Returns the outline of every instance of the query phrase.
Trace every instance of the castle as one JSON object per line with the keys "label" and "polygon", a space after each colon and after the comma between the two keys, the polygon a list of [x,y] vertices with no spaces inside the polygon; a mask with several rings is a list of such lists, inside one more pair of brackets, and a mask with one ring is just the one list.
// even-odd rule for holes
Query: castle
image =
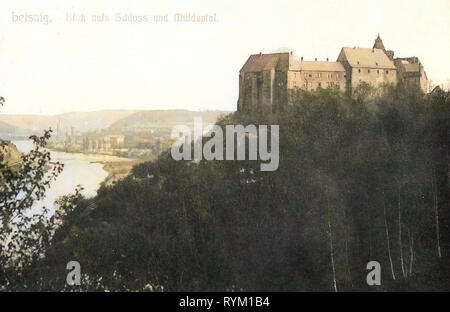
{"label": "castle", "polygon": [[352,88],[363,82],[376,86],[385,83],[395,84],[399,81],[404,81],[418,87],[424,92],[428,92],[429,83],[423,66],[417,57],[395,58],[393,50],[386,50],[379,34],[372,48],[356,48],[342,47],[336,62],[322,61],[304,61],[303,57],[299,60],[295,59],[292,53],[255,54],[250,56],[239,73],[239,97],[237,107],[238,111],[257,111],[261,113],[271,113],[282,109],[284,105],[289,105],[289,91],[300,89],[308,91],[335,86],[344,91]]}

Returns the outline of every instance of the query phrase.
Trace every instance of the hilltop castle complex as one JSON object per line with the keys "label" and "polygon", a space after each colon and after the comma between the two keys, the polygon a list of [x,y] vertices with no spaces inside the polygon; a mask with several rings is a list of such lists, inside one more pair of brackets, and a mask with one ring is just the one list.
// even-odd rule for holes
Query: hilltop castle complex
{"label": "hilltop castle complex", "polygon": [[355,48],[342,47],[336,62],[322,61],[307,61],[294,59],[292,52],[288,53],[258,54],[250,56],[240,71],[239,76],[239,88],[238,111],[258,111],[262,113],[276,112],[289,103],[289,91],[299,89],[312,91],[321,88],[326,88],[332,86],[337,86],[343,91],[354,87],[363,82],[376,86],[385,83],[395,84],[399,81],[404,81],[418,87],[425,92],[428,92],[428,80],[423,66],[417,57],[394,58],[394,51],[385,49],[382,39],[378,35],[372,48]]}

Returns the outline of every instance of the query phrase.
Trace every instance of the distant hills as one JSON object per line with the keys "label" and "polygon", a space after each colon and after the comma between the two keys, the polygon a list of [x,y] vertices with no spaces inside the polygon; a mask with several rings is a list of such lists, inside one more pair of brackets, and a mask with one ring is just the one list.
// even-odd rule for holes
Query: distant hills
{"label": "distant hills", "polygon": [[0,133],[7,132],[12,132],[16,130],[17,128],[5,122],[0,121]]}
{"label": "distant hills", "polygon": [[130,115],[116,122],[109,126],[109,130],[117,132],[130,132],[151,130],[158,129],[163,129],[171,128],[176,125],[186,125],[192,127],[193,125],[194,117],[201,117],[204,125],[205,126],[209,124],[214,124],[218,117],[230,113],[229,111],[205,111],[201,112],[185,110],[153,110],[149,111],[140,111]]}
{"label": "distant hills", "polygon": [[182,124],[192,126],[194,117],[202,117],[204,124],[209,124],[214,123],[219,116],[231,113],[227,111],[208,111],[200,112],[185,110],[150,110],[146,111],[130,110],[102,110],[102,111],[66,113],[62,114],[49,116],[41,115],[14,115],[0,114],[0,137],[6,137],[14,135],[27,135],[41,131],[50,127],[55,130],[59,122],[64,131],[73,127],[76,131],[83,132],[102,130],[108,130],[116,132],[125,132],[142,131],[161,128],[170,128],[178,124]]}
{"label": "distant hills", "polygon": [[136,110],[101,110],[103,111],[83,112],[75,112],[49,116],[41,115],[12,115],[0,114],[0,122],[6,123],[20,129],[25,129],[31,132],[39,131],[51,127],[55,130],[59,122],[63,128],[63,129],[73,127],[78,131],[84,132],[107,128],[109,126],[115,122],[136,112]]}
{"label": "distant hills", "polygon": [[27,131],[23,129],[13,126],[11,124],[1,121],[0,122],[0,139],[9,139],[14,136],[17,136],[26,135]]}

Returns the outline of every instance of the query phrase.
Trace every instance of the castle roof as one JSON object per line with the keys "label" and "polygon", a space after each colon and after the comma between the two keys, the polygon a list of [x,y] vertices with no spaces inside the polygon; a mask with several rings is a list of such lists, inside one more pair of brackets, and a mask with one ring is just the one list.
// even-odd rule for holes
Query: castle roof
{"label": "castle roof", "polygon": [[289,53],[281,53],[263,54],[254,54],[250,56],[240,71],[249,72],[258,72],[264,70],[268,70],[275,69],[282,64],[279,63],[284,63],[286,67],[289,62]]}
{"label": "castle roof", "polygon": [[331,62],[305,61],[295,61],[291,63],[290,68],[291,70],[308,71],[338,71],[343,72],[346,70],[340,62]]}
{"label": "castle roof", "polygon": [[369,68],[392,69],[396,69],[395,65],[389,58],[383,50],[375,48],[357,48],[343,47],[338,58],[338,61],[347,61],[351,67],[362,68]]}

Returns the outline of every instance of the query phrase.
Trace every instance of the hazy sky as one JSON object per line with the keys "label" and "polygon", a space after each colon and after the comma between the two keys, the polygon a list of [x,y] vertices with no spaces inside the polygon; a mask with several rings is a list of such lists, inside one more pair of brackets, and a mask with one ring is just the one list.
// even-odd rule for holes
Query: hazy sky
{"label": "hazy sky", "polygon": [[[246,1],[242,0],[204,1],[160,1],[100,0],[80,1],[58,0],[0,0],[0,94],[7,100],[0,113],[39,114],[54,114],[72,111],[88,111],[104,109],[148,109],[235,110],[238,93],[238,72],[250,54],[288,48],[308,60],[329,58],[335,61],[342,46],[372,47],[375,37],[380,33],[386,48],[394,50],[396,56],[418,56],[424,65],[429,78],[435,82],[447,84],[450,74],[450,0],[444,0],[378,0]],[[175,13],[216,15],[216,22],[204,23],[173,22]],[[148,22],[116,22],[116,14],[140,16],[147,15]],[[87,21],[74,23],[66,20],[66,14],[84,15]],[[44,17],[34,21],[24,20],[24,15],[36,14],[49,15],[47,26]],[[153,23],[153,15],[168,15],[168,22]],[[109,16],[109,21],[92,23],[92,15]]]}

